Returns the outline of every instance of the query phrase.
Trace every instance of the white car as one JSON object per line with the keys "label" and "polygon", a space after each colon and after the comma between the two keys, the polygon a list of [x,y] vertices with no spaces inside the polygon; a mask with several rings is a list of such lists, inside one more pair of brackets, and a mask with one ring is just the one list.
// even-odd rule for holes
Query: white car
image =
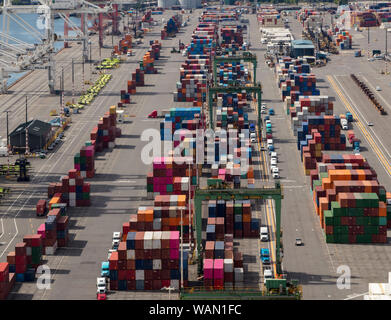
{"label": "white car", "polygon": [[106,283],[106,279],[103,277],[98,277],[97,280],[97,293],[102,294],[106,293],[107,292]]}
{"label": "white car", "polygon": [[271,152],[271,156],[270,154],[271,159],[274,159],[278,162],[277,152]]}
{"label": "white car", "polygon": [[279,168],[275,165],[271,165],[270,170],[272,174],[274,170]]}
{"label": "white car", "polygon": [[112,248],[113,250],[117,250],[120,243],[120,240],[113,240],[112,243]]}
{"label": "white car", "polygon": [[381,90],[380,86],[376,86],[376,91],[381,91]]}
{"label": "white car", "polygon": [[266,38],[262,38],[261,41],[262,44],[266,44],[267,43],[267,39]]}
{"label": "white car", "polygon": [[261,114],[266,114],[267,113],[265,109],[262,109],[261,112]]}
{"label": "white car", "polygon": [[251,138],[250,140],[252,144],[253,142],[255,144],[257,142],[255,138]]}
{"label": "white car", "polygon": [[271,269],[264,269],[264,284],[266,284],[266,280],[269,279],[273,279],[273,274]]}
{"label": "white car", "polygon": [[277,160],[274,158],[273,157],[270,161],[271,166],[277,166]]}

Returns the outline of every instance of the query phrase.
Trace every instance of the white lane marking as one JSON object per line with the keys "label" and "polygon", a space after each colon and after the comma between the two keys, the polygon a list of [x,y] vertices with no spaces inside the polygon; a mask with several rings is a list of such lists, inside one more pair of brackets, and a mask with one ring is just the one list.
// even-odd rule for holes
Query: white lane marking
{"label": "white lane marking", "polygon": [[136,183],[136,181],[134,180],[121,180],[117,181],[117,183]]}
{"label": "white lane marking", "polygon": [[362,296],[366,295],[370,292],[364,292],[366,293],[358,294],[351,294],[347,296],[348,297],[343,300],[349,300]]}

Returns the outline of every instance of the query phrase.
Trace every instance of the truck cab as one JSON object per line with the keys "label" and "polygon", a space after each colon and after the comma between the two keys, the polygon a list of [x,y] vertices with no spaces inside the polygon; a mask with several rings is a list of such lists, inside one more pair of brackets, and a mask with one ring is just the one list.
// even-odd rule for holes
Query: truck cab
{"label": "truck cab", "polygon": [[264,280],[264,284],[266,284],[267,279],[273,279],[273,274],[271,269],[270,268],[266,268],[265,270],[264,268],[264,274],[263,272]]}
{"label": "truck cab", "polygon": [[353,122],[353,116],[350,112],[346,112],[346,118],[348,122]]}
{"label": "truck cab", "polygon": [[107,261],[105,261],[101,263],[101,277],[109,277],[110,274],[109,269],[109,262]]}
{"label": "truck cab", "polygon": [[270,256],[269,249],[265,248],[262,248],[261,251],[261,258],[262,264],[269,264],[270,262]]}
{"label": "truck cab", "polygon": [[[261,227],[260,230],[260,237],[261,241],[267,241],[269,240],[268,233],[268,228],[266,227]],[[262,254],[262,250],[263,250],[262,248],[261,252]]]}
{"label": "truck cab", "polygon": [[98,277],[97,280],[97,294],[105,294],[107,292],[106,279],[107,278],[102,277]]}

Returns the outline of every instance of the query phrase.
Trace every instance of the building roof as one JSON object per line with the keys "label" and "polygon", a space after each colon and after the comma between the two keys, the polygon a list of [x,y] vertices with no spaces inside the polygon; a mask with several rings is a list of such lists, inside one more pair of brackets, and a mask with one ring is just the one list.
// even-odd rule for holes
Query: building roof
{"label": "building roof", "polygon": [[28,127],[28,131],[30,135],[41,136],[45,136],[51,129],[51,125],[48,123],[38,120],[34,119],[36,120],[31,120],[26,123],[23,123],[18,126],[15,130],[10,133],[10,136],[17,135],[15,134],[19,134],[24,131],[25,131],[26,127]]}
{"label": "building roof", "polygon": [[293,40],[292,43],[293,48],[304,49],[313,49],[315,48],[312,42],[313,41],[300,39],[298,40]]}

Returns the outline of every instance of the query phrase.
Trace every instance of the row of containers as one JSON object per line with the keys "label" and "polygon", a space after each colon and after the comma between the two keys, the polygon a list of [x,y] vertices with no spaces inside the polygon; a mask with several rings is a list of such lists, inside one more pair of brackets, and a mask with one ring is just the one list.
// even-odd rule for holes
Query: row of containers
{"label": "row of containers", "polygon": [[69,217],[67,214],[67,207],[80,206],[90,206],[90,184],[84,181],[84,178],[92,178],[94,174],[94,159],[95,153],[102,143],[102,147],[109,147],[106,137],[110,137],[109,129],[113,127],[115,133],[114,137],[122,132],[115,127],[116,107],[111,107],[110,109],[98,123],[98,132],[91,132],[91,141],[88,141],[74,157],[74,169],[69,170],[68,175],[60,178],[61,183],[53,183],[48,186],[48,195],[49,201],[42,199],[38,201],[36,210],[38,216],[43,216],[47,212],[46,220],[38,228],[36,234],[28,235],[24,235],[23,242],[15,244],[15,250],[8,253],[7,258],[7,262],[1,263],[0,270],[0,299],[6,299],[15,282],[31,282],[35,281],[37,270],[42,263],[43,256],[55,255],[57,248],[68,246],[69,234]]}
{"label": "row of containers", "polygon": [[128,52],[128,51],[132,49],[132,35],[130,34],[125,34],[123,38],[120,40],[118,45],[114,46],[114,53],[118,55],[125,54],[125,56]]}
{"label": "row of containers", "polygon": [[174,92],[174,101],[179,102],[192,102],[194,107],[200,107],[206,101],[207,85],[207,75],[211,69],[211,54],[213,54],[215,49],[217,36],[217,27],[215,24],[207,23],[200,23],[193,32],[190,44],[186,47],[187,57],[184,64],[181,65],[180,72],[180,80],[176,85],[176,89]]}
{"label": "row of containers", "polygon": [[[328,243],[386,243],[387,227],[391,227],[391,200],[384,187],[379,185],[376,173],[362,155],[357,155],[345,153],[331,153],[326,151],[346,151],[347,139],[352,146],[355,140],[353,131],[348,131],[348,140],[341,130],[341,120],[340,116],[333,115],[333,104],[329,96],[306,95],[303,91],[297,96],[285,96],[285,110],[290,116],[292,130],[297,139],[297,147],[300,152],[304,173],[311,178],[311,189],[316,212]],[[279,64],[276,66],[277,78],[282,87],[284,83],[282,70],[290,70],[293,74],[292,65],[298,68],[303,61],[284,57],[279,60]]]}
{"label": "row of containers", "polygon": [[[341,50],[352,49],[352,35],[347,31],[338,31],[333,37],[333,39],[337,47]],[[331,31],[332,30],[327,31],[330,33]]]}
{"label": "row of containers", "polygon": [[0,299],[6,299],[15,282],[19,282],[34,281],[37,269],[42,263],[42,255],[54,255],[58,247],[65,247],[68,245],[69,233],[69,218],[67,215],[67,206],[90,206],[90,184],[84,181],[85,178],[90,178],[94,177],[95,171],[94,160],[97,152],[103,151],[107,149],[111,150],[115,145],[115,138],[121,137],[121,129],[117,127],[117,111],[115,106],[111,106],[109,109],[99,121],[97,126],[91,131],[90,138],[74,157],[74,169],[69,170],[68,175],[60,177],[60,182],[49,184],[48,189],[48,195],[49,201],[42,199],[38,201],[36,211],[39,216],[47,214],[46,221],[38,227],[37,234],[27,235],[23,238],[23,242],[16,244],[15,249],[7,255],[7,262],[0,264]]}
{"label": "row of containers", "polygon": [[149,50],[144,54],[143,59],[140,63],[140,68],[142,72],[143,70],[145,74],[156,74],[157,70],[154,66],[154,62],[155,60],[159,60],[160,56],[161,44],[156,39],[155,41],[151,41],[151,46]]}
{"label": "row of containers", "polygon": [[161,40],[163,40],[178,33],[180,29],[182,24],[182,20],[183,16],[180,14],[175,14],[169,19],[168,20],[161,31]]}
{"label": "row of containers", "polygon": [[131,95],[136,94],[136,87],[145,86],[145,74],[153,74],[157,72],[156,68],[154,66],[154,61],[160,59],[161,44],[156,40],[150,42],[150,48],[143,57],[143,60],[139,62],[140,67],[135,70],[132,74],[132,80],[127,80],[127,90],[120,90],[120,102],[118,103],[118,107],[123,107],[124,104],[129,104],[131,99]]}
{"label": "row of containers", "polygon": [[[193,161],[186,160],[186,154],[179,162],[172,152],[169,156],[153,158],[152,172],[147,174],[147,193],[148,199],[154,199],[153,206],[138,207],[137,212],[131,214],[129,220],[122,225],[122,236],[117,251],[110,254],[109,261],[109,290],[159,290],[165,287],[179,289],[181,276],[184,281],[184,286],[188,286],[188,251],[183,250],[183,270],[181,270],[180,234],[181,228],[183,233],[182,240],[188,242],[193,235],[191,225],[193,218],[189,205],[189,196],[193,196],[195,186],[197,182],[197,166],[193,165]],[[195,130],[201,128],[200,109],[196,105],[192,108],[172,108],[168,110],[160,126],[161,140],[173,141],[174,132],[179,129]],[[194,77],[189,70],[201,69],[198,59],[209,65],[209,58],[196,56],[188,56],[181,74],[189,92],[203,83]],[[165,35],[179,30],[178,19],[174,17],[168,21],[164,31]],[[177,139],[172,144],[178,145],[181,140]]]}
{"label": "row of containers", "polygon": [[[161,140],[165,142],[171,141],[174,148],[181,142],[186,146],[180,155],[182,162],[172,152],[168,156],[154,158],[151,172],[147,174],[147,197],[154,200],[153,206],[140,207],[122,227],[122,238],[117,252],[112,253],[109,259],[110,279],[110,290],[157,290],[170,286],[179,290],[181,275],[184,280],[184,286],[187,286],[189,272],[187,263],[188,253],[184,247],[183,254],[183,271],[181,270],[180,233],[181,228],[183,233],[183,241],[187,242],[195,237],[192,230],[193,212],[188,200],[193,197],[198,175],[202,174],[201,167],[194,164],[196,141],[195,130],[204,126],[200,106],[195,105],[189,108],[170,108],[160,126]],[[211,202],[208,211],[209,223],[205,230],[205,241],[225,241],[225,227],[232,232],[231,238],[227,238],[227,259],[231,259],[233,263],[227,262],[225,268],[226,278],[219,254],[212,258],[212,272],[208,271],[210,263],[206,262],[206,278],[213,280],[205,283],[208,287],[224,288],[224,282],[233,284],[235,278],[238,283],[243,280],[243,260],[241,255],[228,249],[233,247],[233,237],[259,237],[259,222],[251,218],[251,208],[248,202],[215,203]],[[209,54],[215,44],[208,41],[196,41],[202,38],[193,38],[187,52],[188,56],[181,70],[181,79],[189,80],[184,88],[198,92],[196,74],[206,75],[210,70]],[[201,22],[193,34],[197,37],[214,38],[218,31],[216,25]],[[237,169],[230,158],[232,166],[227,168],[226,175],[237,173]],[[210,168],[209,173],[223,174],[218,167]],[[190,135],[175,134],[185,129]],[[233,100],[235,97],[226,97],[225,100]],[[197,96],[194,102],[204,98]],[[217,244],[217,249],[222,245]]]}

